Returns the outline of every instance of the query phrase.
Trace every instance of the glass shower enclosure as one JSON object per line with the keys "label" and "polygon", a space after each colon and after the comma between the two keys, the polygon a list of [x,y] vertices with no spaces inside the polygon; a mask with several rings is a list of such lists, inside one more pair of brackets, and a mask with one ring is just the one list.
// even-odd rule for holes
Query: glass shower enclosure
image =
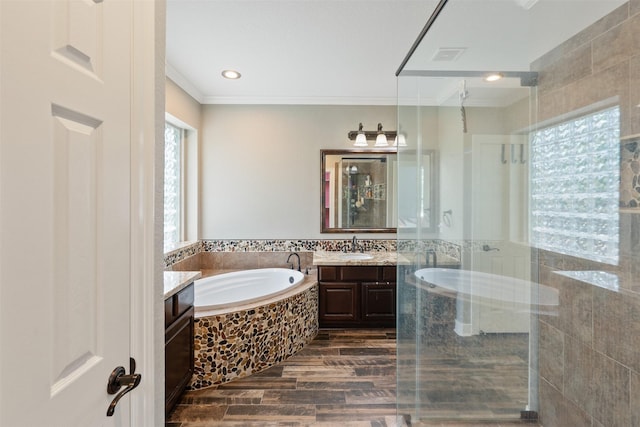
{"label": "glass shower enclosure", "polygon": [[[625,2],[565,2],[448,0],[439,2],[420,36],[398,70],[398,131],[407,144],[398,148],[398,253],[397,396],[398,414],[415,425],[439,425],[443,422],[516,422],[538,419],[540,408],[540,339],[540,325],[552,324],[560,315],[561,289],[539,279],[541,256],[551,251],[609,264],[617,263],[618,191],[619,113],[611,100],[548,119],[548,98],[540,105],[539,81],[550,51],[561,56],[565,53],[554,49]],[[584,144],[581,158],[573,149],[581,141],[598,139],[596,144]],[[580,167],[590,173],[580,178]],[[603,172],[594,176],[594,168]]]}

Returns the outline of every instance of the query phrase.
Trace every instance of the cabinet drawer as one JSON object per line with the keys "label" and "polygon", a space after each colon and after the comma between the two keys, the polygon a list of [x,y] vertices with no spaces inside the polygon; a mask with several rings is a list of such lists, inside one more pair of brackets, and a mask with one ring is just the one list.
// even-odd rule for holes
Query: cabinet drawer
{"label": "cabinet drawer", "polygon": [[178,317],[184,313],[194,305],[194,284],[192,283],[173,296],[166,299],[164,304],[165,320],[165,327],[167,327],[173,323]]}
{"label": "cabinet drawer", "polygon": [[373,281],[378,280],[378,266],[350,266],[348,267],[341,267],[339,271],[339,280],[344,281]]}
{"label": "cabinet drawer", "polygon": [[182,290],[176,295],[177,302],[174,305],[174,315],[177,317],[186,311],[194,305],[194,284],[192,283]]}
{"label": "cabinet drawer", "polygon": [[173,297],[170,297],[165,300],[164,305],[165,328],[171,324],[175,319],[173,315]]}
{"label": "cabinet drawer", "polygon": [[382,267],[382,281],[391,282],[395,282],[396,280],[397,269],[396,266],[386,266]]}
{"label": "cabinet drawer", "polygon": [[339,267],[329,266],[321,266],[318,268],[319,272],[319,280],[322,281],[333,281],[337,280],[337,268]]}

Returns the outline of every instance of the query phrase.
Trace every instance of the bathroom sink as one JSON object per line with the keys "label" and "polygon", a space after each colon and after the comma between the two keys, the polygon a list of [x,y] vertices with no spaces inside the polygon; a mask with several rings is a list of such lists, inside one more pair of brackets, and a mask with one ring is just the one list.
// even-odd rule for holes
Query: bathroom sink
{"label": "bathroom sink", "polygon": [[341,253],[339,258],[346,260],[366,260],[373,259],[373,255],[364,253]]}

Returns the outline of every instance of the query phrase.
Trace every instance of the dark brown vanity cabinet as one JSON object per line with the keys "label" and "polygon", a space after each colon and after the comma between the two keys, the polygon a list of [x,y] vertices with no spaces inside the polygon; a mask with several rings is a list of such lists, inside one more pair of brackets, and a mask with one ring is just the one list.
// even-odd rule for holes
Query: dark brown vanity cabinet
{"label": "dark brown vanity cabinet", "polygon": [[194,368],[194,286],[193,282],[181,291],[165,300],[165,413],[169,414],[178,401],[193,375]]}
{"label": "dark brown vanity cabinet", "polygon": [[319,266],[319,321],[320,327],[394,327],[396,318],[396,266]]}
{"label": "dark brown vanity cabinet", "polygon": [[321,327],[331,324],[353,323],[359,320],[359,283],[319,282],[319,322]]}
{"label": "dark brown vanity cabinet", "polygon": [[396,282],[392,283],[362,283],[362,320],[370,322],[379,322],[390,323],[391,326],[395,325],[396,287]]}

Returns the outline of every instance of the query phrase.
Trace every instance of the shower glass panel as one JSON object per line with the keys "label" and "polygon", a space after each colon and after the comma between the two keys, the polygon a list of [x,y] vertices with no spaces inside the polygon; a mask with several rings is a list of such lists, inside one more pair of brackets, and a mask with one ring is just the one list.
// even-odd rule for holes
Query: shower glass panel
{"label": "shower glass panel", "polygon": [[[530,380],[529,369],[536,369],[529,350],[535,343],[535,311],[531,309],[532,296],[537,297],[538,287],[531,273],[532,252],[527,244],[529,151],[527,133],[530,105],[535,98],[535,88],[521,87],[519,78],[505,78],[495,93],[478,79],[450,74],[446,77],[411,76],[399,78],[399,130],[406,135],[408,146],[398,149],[400,190],[399,218],[413,217],[418,220],[402,222],[416,226],[398,228],[398,248],[403,264],[399,278],[398,365],[398,412],[409,417],[414,425],[445,420],[518,420],[523,411],[535,410],[536,383]],[[439,196],[435,228],[421,223],[424,188],[437,187]],[[434,183],[424,174],[425,160],[436,156],[439,172]],[[475,99],[473,105],[461,105],[459,89]],[[432,100],[440,98],[443,86],[449,88],[448,98],[433,106]]]}
{"label": "shower glass panel", "polygon": [[[507,423],[525,418],[547,426],[586,425],[631,425],[640,418],[633,396],[640,396],[640,364],[634,339],[639,333],[640,296],[636,270],[640,240],[640,187],[638,107],[638,67],[640,55],[627,41],[636,36],[640,14],[637,1],[566,1],[442,0],[398,70],[398,129],[408,144],[398,149],[398,254],[397,397],[398,413],[415,425]],[[437,212],[424,212],[425,193],[435,197],[429,204]]]}
{"label": "shower glass panel", "polygon": [[[522,34],[522,21],[500,21],[502,34],[488,24],[483,38],[473,33],[485,17],[495,19],[507,11],[523,9],[514,2],[473,2],[452,0],[447,3],[398,77],[398,131],[406,136],[407,146],[398,149],[399,187],[398,217],[406,227],[398,227],[399,274],[398,281],[398,413],[411,420],[412,425],[430,425],[448,421],[513,421],[536,415],[538,391],[536,369],[537,323],[540,289],[531,266],[536,254],[529,245],[529,184],[530,158],[529,135],[536,102],[536,74],[529,71],[529,64],[518,65],[518,55],[504,56],[499,49],[512,40],[504,34]],[[424,188],[437,188],[437,211],[428,227],[421,222]],[[427,159],[436,159],[438,173],[435,179],[422,173]],[[488,82],[485,77],[495,70],[501,71],[498,81]],[[555,293],[543,296],[545,304],[554,304]],[[464,27],[464,32],[450,30]]]}

